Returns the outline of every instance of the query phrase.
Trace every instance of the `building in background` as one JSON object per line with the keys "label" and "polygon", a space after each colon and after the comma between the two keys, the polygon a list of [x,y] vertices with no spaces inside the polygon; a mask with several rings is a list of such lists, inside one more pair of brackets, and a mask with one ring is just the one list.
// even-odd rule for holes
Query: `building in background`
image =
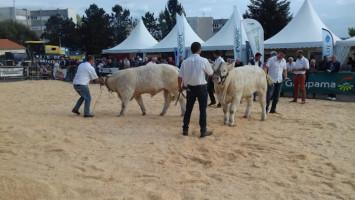
{"label": "building in background", "polygon": [[213,22],[213,18],[211,17],[188,17],[186,18],[191,27],[200,38],[204,41],[205,41],[212,37],[213,33],[213,28],[212,26]]}
{"label": "building in background", "polygon": [[228,19],[214,19],[213,22],[213,35],[215,34],[227,23]]}
{"label": "building in background", "polygon": [[32,10],[30,11],[26,9],[16,9],[13,7],[3,7],[1,8],[0,9],[0,21],[7,20],[14,20],[27,26],[32,30],[35,31],[38,36],[39,36],[43,33],[45,26],[45,24],[50,17],[50,16],[58,14],[65,19],[69,19],[72,18],[72,19],[75,24],[77,23],[76,18],[76,11],[73,9],[69,8],[65,9],[45,10],[39,9],[41,10]]}
{"label": "building in background", "polygon": [[11,41],[7,39],[0,39],[0,55],[2,55],[6,53],[4,52],[21,53],[26,53],[26,48],[23,46]]}

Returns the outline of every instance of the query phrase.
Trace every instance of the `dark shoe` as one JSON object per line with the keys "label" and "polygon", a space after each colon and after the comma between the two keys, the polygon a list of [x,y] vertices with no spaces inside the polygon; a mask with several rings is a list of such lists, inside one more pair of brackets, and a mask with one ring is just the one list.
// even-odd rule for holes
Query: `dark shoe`
{"label": "dark shoe", "polygon": [[256,101],[255,97],[253,100],[254,101]]}
{"label": "dark shoe", "polygon": [[271,110],[270,113],[279,114],[279,113],[274,110]]}
{"label": "dark shoe", "polygon": [[207,105],[210,106],[217,104],[214,102],[211,102],[211,103]]}
{"label": "dark shoe", "polygon": [[289,102],[293,103],[291,102],[298,102],[294,100],[293,100]]}
{"label": "dark shoe", "polygon": [[84,115],[85,118],[91,118],[95,116],[90,114],[88,115]]}
{"label": "dark shoe", "polygon": [[188,136],[188,131],[186,130],[187,131],[183,131],[183,136]]}
{"label": "dark shoe", "polygon": [[201,132],[201,134],[200,138],[201,138],[212,135],[213,132],[211,131],[204,131],[206,132]]}
{"label": "dark shoe", "polygon": [[74,110],[73,108],[72,112],[78,115],[80,115],[80,112],[78,110]]}
{"label": "dark shoe", "polygon": [[305,104],[307,102],[303,101],[302,102],[301,104]]}
{"label": "dark shoe", "polygon": [[217,106],[217,108],[221,108],[221,104],[219,103]]}

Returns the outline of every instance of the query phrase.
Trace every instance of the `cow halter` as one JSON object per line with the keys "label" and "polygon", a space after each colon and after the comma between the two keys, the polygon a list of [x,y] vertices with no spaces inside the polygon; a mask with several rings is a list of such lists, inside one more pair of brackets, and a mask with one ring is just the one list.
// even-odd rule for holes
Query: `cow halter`
{"label": "cow halter", "polygon": [[220,77],[221,81],[217,83],[219,84],[223,84],[225,81],[229,73],[228,73],[224,76],[222,76],[220,68],[222,64],[222,63],[221,61],[218,68],[214,73],[214,74]]}

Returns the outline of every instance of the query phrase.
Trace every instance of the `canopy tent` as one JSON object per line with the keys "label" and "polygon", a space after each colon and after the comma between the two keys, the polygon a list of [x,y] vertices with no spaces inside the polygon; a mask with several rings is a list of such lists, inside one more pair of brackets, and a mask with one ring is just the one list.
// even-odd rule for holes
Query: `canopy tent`
{"label": "canopy tent", "polygon": [[[177,47],[177,33],[178,29],[176,24],[174,27],[169,33],[166,37],[157,44],[148,48],[144,49],[145,52],[174,52]],[[194,42],[198,42],[203,43],[203,41],[193,30],[187,21],[184,15],[182,15],[184,25],[185,37],[185,46],[186,48],[190,48],[191,44]]]}
{"label": "canopy tent", "polygon": [[349,39],[337,42],[337,43],[335,47],[335,54],[337,55],[337,59],[342,65],[346,60],[346,59],[349,54],[351,48],[354,47],[355,47],[355,37],[351,37],[353,38],[349,38]]}
{"label": "canopy tent", "polygon": [[[265,49],[286,48],[301,48],[322,47],[322,28],[329,30],[324,24],[319,17],[313,8],[309,0],[305,0],[302,6],[298,12],[288,25],[273,37],[265,41]],[[332,34],[335,42],[342,40],[333,33]]]}
{"label": "canopy tent", "polygon": [[141,21],[140,19],[135,28],[131,33],[123,42],[116,46],[110,49],[103,50],[102,53],[132,53],[143,52],[142,50],[149,47],[153,46],[158,43],[152,36],[146,28],[142,20]]}
{"label": "canopy tent", "polygon": [[[222,29],[218,31],[215,35],[205,42],[202,45],[203,50],[233,50],[234,44],[233,38],[234,32],[234,23],[235,18],[234,15],[234,11],[233,13],[227,22],[222,28]],[[242,45],[245,46],[247,40],[247,36],[243,23],[242,24]],[[242,15],[241,15],[236,7],[235,8],[237,12],[241,17],[239,18],[243,19]]]}

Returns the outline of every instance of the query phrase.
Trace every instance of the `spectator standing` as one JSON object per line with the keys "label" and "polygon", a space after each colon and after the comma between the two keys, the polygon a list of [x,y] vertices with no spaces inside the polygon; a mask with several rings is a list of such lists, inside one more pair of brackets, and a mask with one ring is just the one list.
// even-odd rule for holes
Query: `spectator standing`
{"label": "spectator standing", "polygon": [[173,57],[169,57],[168,60],[168,64],[175,66],[175,61],[171,58]]}
{"label": "spectator standing", "polygon": [[[212,106],[212,105],[216,104],[216,100],[214,94],[215,90],[214,92],[214,83],[212,79],[212,77],[208,77],[208,79],[207,88],[210,99],[210,104],[208,104],[208,106]],[[217,64],[223,62],[224,62],[224,60],[221,56],[221,52],[217,50],[215,51],[214,51],[213,55],[215,59],[214,63]]]}
{"label": "spectator standing", "polygon": [[[340,62],[337,61],[337,59],[336,55],[333,55],[331,58],[331,60],[328,65],[328,68],[326,70],[327,73],[335,73],[339,72],[340,68]],[[328,94],[328,98],[327,99],[334,101],[336,100],[336,94]]]}
{"label": "spectator standing", "polygon": [[299,94],[299,90],[301,90],[302,100],[302,104],[305,104],[306,96],[305,84],[306,78],[306,71],[309,70],[309,63],[308,59],[304,57],[303,52],[302,50],[299,50],[296,52],[297,58],[294,68],[293,67],[292,71],[294,74],[293,78],[294,90],[294,99],[290,102],[297,102],[297,99]]}
{"label": "spectator standing", "polygon": [[237,58],[235,63],[235,67],[237,67],[244,66],[243,62],[241,62],[239,58]]}
{"label": "spectator standing", "polygon": [[324,59],[320,62],[319,63],[318,67],[319,67],[318,71],[323,71],[323,72],[327,69],[329,68],[329,64],[328,57],[326,54],[323,58]]}
{"label": "spectator standing", "polygon": [[130,62],[126,56],[124,59],[124,69],[130,68]]}
{"label": "spectator standing", "polygon": [[157,57],[152,57],[151,61],[146,65],[148,66],[157,64],[156,61],[157,61]]}
{"label": "spectator standing", "polygon": [[179,56],[179,64],[178,68],[180,69],[181,67],[181,65],[183,61],[183,57],[181,56]]}

